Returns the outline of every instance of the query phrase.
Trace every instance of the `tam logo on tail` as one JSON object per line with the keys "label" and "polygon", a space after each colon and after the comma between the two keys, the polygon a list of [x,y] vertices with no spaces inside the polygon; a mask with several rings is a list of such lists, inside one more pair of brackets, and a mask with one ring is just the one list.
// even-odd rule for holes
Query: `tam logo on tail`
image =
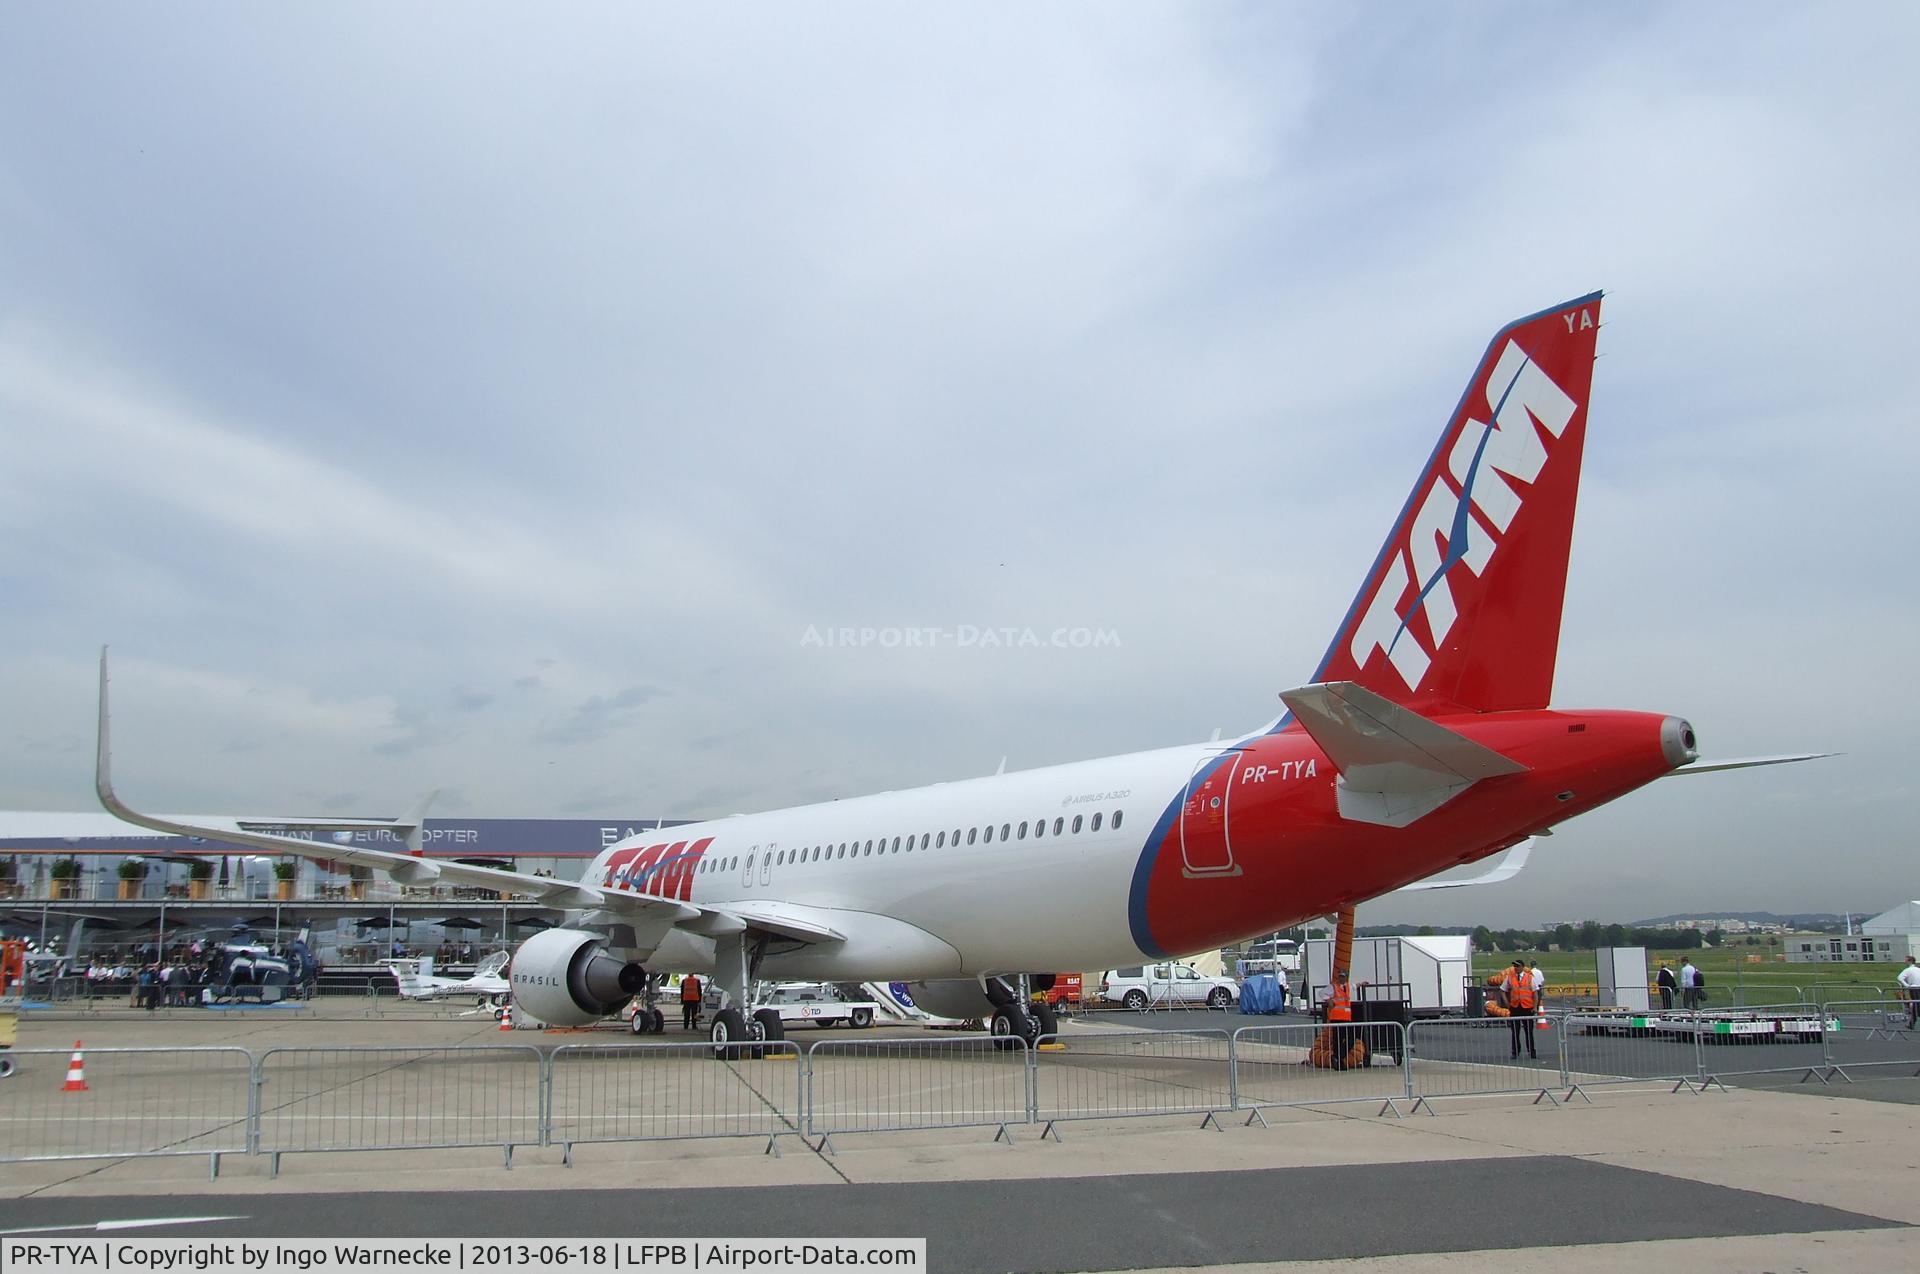
{"label": "tam logo on tail", "polygon": [[1600,298],[1596,294],[1512,324],[1496,336],[1362,589],[1315,680],[1350,679],[1391,698],[1438,697],[1463,706],[1490,710],[1544,706],[1550,694]]}

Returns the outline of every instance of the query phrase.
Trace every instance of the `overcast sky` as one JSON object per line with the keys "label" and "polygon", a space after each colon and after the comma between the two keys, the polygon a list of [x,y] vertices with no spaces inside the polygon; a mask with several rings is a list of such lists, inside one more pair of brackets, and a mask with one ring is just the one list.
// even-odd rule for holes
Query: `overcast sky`
{"label": "overcast sky", "polygon": [[[1313,668],[1494,328],[1568,297],[1608,289],[1555,701],[1684,713],[1712,755],[1837,749],[1843,760],[1662,783],[1564,827],[1511,885],[1368,905],[1362,920],[1519,923],[1713,908],[1878,909],[1920,894],[1913,829],[1919,448],[1914,336],[1918,9],[1909,5],[1453,5],[1356,12],[1260,5],[771,6],[716,15],[691,6],[8,6],[0,36],[0,809],[90,809],[94,656],[114,645],[118,780],[134,804],[174,811],[393,815],[436,786],[444,816],[718,815],[1202,739],[1258,726]],[[969,629],[1098,632],[1093,647],[985,645]],[[858,627],[941,630],[931,647],[815,641]]]}

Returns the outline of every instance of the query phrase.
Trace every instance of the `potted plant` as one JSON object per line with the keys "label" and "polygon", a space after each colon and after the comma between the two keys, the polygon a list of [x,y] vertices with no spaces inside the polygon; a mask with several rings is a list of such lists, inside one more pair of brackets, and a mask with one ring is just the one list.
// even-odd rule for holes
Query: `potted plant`
{"label": "potted plant", "polygon": [[189,866],[189,898],[193,900],[203,900],[208,897],[214,870],[213,863],[205,859],[196,859]]}
{"label": "potted plant", "polygon": [[281,861],[272,865],[276,883],[276,898],[283,901],[291,899],[297,868],[295,863],[288,861]]}
{"label": "potted plant", "polygon": [[76,859],[64,858],[55,861],[51,866],[49,873],[53,888],[53,898],[58,899],[67,899],[73,897],[80,868]]}
{"label": "potted plant", "polygon": [[144,859],[129,858],[122,861],[117,870],[118,881],[118,899],[129,900],[137,898],[140,886],[147,873],[147,865]]}

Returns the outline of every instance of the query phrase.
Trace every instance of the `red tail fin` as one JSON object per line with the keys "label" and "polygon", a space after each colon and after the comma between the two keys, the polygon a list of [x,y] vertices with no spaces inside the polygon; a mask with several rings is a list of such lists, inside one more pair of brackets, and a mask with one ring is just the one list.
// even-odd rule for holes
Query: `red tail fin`
{"label": "red tail fin", "polygon": [[1477,710],[1536,708],[1548,704],[1552,686],[1601,299],[1597,292],[1516,321],[1495,335],[1315,676],[1316,681],[1351,680],[1402,703],[1438,700]]}

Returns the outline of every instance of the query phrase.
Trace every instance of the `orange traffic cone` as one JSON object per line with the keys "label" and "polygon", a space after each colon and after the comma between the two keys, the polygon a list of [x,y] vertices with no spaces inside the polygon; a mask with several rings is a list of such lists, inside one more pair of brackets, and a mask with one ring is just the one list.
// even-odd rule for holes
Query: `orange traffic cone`
{"label": "orange traffic cone", "polygon": [[1535,1026],[1537,1030],[1546,1030],[1551,1028],[1551,1021],[1544,1013],[1536,1018]]}
{"label": "orange traffic cone", "polygon": [[81,1042],[76,1040],[62,1092],[86,1092],[90,1090],[85,1080],[82,1047]]}
{"label": "orange traffic cone", "polygon": [[512,1007],[508,1006],[499,1010],[499,1031],[512,1031],[514,1028],[512,1020]]}

